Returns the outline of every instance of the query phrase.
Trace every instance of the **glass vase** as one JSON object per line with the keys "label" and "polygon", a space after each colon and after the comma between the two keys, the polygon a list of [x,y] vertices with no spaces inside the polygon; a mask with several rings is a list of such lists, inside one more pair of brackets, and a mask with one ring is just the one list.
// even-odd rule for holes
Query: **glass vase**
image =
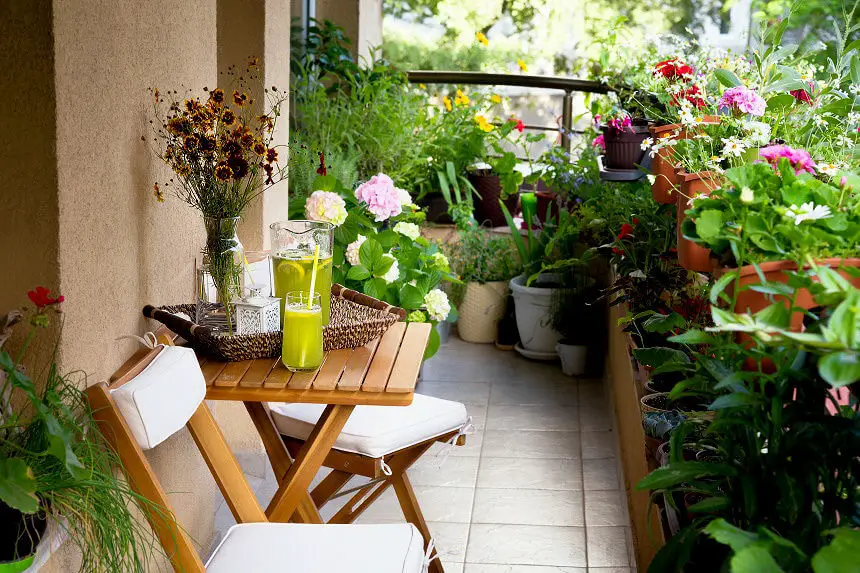
{"label": "glass vase", "polygon": [[237,230],[240,218],[214,218],[204,217],[204,224],[206,232],[206,245],[203,252],[203,264],[197,269],[196,292],[196,322],[220,334],[232,334],[235,329],[235,314],[234,303],[241,298],[243,292],[245,255],[244,248],[237,235]]}

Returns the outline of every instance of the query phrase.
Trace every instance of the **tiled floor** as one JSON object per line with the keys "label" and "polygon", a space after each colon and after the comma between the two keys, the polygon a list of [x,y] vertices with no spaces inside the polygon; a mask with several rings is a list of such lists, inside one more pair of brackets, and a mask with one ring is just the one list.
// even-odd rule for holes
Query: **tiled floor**
{"label": "tiled floor", "polygon": [[[437,356],[425,364],[418,392],[465,403],[477,429],[466,446],[454,448],[440,444],[408,471],[447,573],[632,573],[630,530],[625,498],[620,486],[616,442],[611,412],[600,381],[565,377],[557,364],[535,363],[488,345],[470,345],[452,336]],[[403,521],[394,493],[388,491],[359,518],[362,523]],[[259,497],[268,500],[275,488],[269,479],[256,482]],[[224,528],[233,520],[222,507],[215,527]]]}

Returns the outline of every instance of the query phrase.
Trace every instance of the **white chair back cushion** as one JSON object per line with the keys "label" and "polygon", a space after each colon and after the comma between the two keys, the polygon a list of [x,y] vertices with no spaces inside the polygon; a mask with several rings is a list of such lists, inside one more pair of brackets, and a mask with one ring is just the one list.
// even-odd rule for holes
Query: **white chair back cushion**
{"label": "white chair back cushion", "polygon": [[154,359],[137,376],[111,391],[112,397],[142,449],[152,449],[182,428],[188,421],[205,398],[206,384],[194,351],[186,347],[165,346]]}

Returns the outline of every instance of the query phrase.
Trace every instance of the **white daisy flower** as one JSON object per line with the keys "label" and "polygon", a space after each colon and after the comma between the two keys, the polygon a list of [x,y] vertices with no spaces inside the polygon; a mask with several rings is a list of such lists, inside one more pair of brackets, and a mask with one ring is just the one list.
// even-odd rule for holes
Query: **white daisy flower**
{"label": "white daisy flower", "polygon": [[722,151],[722,156],[729,156],[740,157],[747,148],[747,146],[740,140],[734,137],[730,137],[722,140],[724,145]]}
{"label": "white daisy flower", "polygon": [[654,141],[652,138],[648,137],[649,138],[646,138],[641,142],[640,147],[642,150],[646,150],[653,145],[654,145]]}
{"label": "white daisy flower", "polygon": [[840,146],[846,147],[854,144],[854,140],[844,134],[840,134],[836,139],[836,143]]}
{"label": "white daisy flower", "polygon": [[793,218],[796,226],[807,220],[813,221],[828,218],[832,216],[831,210],[828,206],[820,205],[816,206],[813,202],[808,202],[803,204],[799,207],[793,204],[789,207],[785,214],[786,217]]}
{"label": "white daisy flower", "polygon": [[850,123],[855,124],[860,123],[860,112],[855,112],[853,111],[848,113],[848,119]]}
{"label": "white daisy flower", "polygon": [[814,124],[818,127],[826,127],[828,124],[827,120],[822,116],[815,116],[813,119]]}
{"label": "white daisy flower", "polygon": [[860,94],[860,84],[852,84],[849,88],[849,90],[852,94],[856,95]]}
{"label": "white daisy flower", "polygon": [[818,171],[829,176],[835,175],[838,170],[838,166],[833,163],[823,163],[817,162],[816,164]]}

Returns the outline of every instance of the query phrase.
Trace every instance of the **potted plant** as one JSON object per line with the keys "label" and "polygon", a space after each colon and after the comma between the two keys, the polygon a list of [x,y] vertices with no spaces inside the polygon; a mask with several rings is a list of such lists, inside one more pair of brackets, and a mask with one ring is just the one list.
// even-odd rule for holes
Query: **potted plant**
{"label": "potted plant", "polygon": [[658,454],[658,450],[662,445],[668,441],[671,435],[680,425],[686,418],[682,413],[673,411],[661,412],[648,411],[643,413],[643,427],[645,435],[645,440],[646,458],[648,459],[649,467],[652,470],[659,466]]}
{"label": "potted plant", "polygon": [[244,249],[238,237],[238,225],[247,206],[269,188],[287,177],[286,159],[279,165],[280,146],[274,143],[274,132],[281,108],[289,94],[274,88],[266,90],[267,113],[259,115],[249,95],[248,78],[261,73],[256,58],[251,59],[245,71],[231,70],[231,74],[238,75],[237,83],[231,94],[220,88],[209,91],[203,100],[190,94],[179,95],[175,90],[162,93],[153,88],[154,115],[152,140],[157,150],[156,154],[172,168],[176,178],[154,186],[157,201],[164,201],[164,188],[173,189],[177,197],[202,213],[206,235],[206,243],[203,253],[203,264],[198,271],[198,302],[196,322],[230,334],[233,330],[233,301],[242,296],[245,258]]}
{"label": "potted plant", "polygon": [[[58,316],[63,297],[53,297],[48,289],[41,287],[27,293],[35,308],[11,312],[5,317],[0,334],[0,406],[2,413],[0,449],[0,465],[3,469],[0,479],[0,510],[4,534],[0,543],[0,570],[12,573],[27,570],[34,561],[36,549],[49,521],[81,550],[80,572],[146,571],[152,534],[146,525],[136,519],[129,507],[139,498],[115,470],[121,465],[98,428],[81,387],[86,380],[59,371],[51,353],[48,364],[33,364],[33,360],[27,360],[27,370],[34,373],[32,378],[25,373],[22,363],[30,346],[40,341],[39,349],[49,351],[56,342],[43,340],[59,330],[50,322]],[[30,325],[25,337],[16,337],[16,350],[10,349],[12,330],[25,321]]]}
{"label": "potted plant", "polygon": [[460,338],[468,342],[479,343],[493,343],[496,339],[498,322],[504,316],[509,292],[508,281],[522,271],[511,241],[506,237],[497,235],[476,226],[460,233],[458,240],[447,248],[451,268],[459,277],[461,284],[453,284],[454,298],[458,311],[457,327]]}
{"label": "potted plant", "polygon": [[558,290],[553,301],[552,318],[552,327],[562,336],[556,345],[556,351],[560,357],[563,372],[570,377],[584,374],[586,370],[588,345],[593,341],[596,322],[602,319],[594,303],[599,297],[596,286],[596,280],[589,276],[587,267],[575,265],[567,268],[562,273],[564,288]]}
{"label": "potted plant", "polygon": [[[760,152],[769,162],[746,165],[728,170],[725,175],[728,184],[713,198],[695,202],[689,214],[695,218],[683,224],[684,234],[713,252],[721,268],[724,283],[737,311],[755,313],[768,306],[774,296],[780,297],[789,308],[811,309],[815,304],[809,290],[790,277],[799,270],[825,266],[836,268],[860,266],[860,259],[856,258],[856,246],[860,230],[860,200],[853,190],[860,182],[860,177],[850,174],[834,176],[829,184],[813,176],[809,154],[781,146],[775,149],[765,148]],[[801,329],[802,313],[793,313],[791,318],[794,329]],[[860,285],[847,271],[841,270],[841,276]],[[756,287],[761,282],[768,286]]]}
{"label": "potted plant", "polygon": [[604,122],[601,128],[605,150],[606,167],[612,169],[632,170],[637,168],[645,153],[641,143],[648,137],[648,126],[647,121],[641,119],[633,120],[624,110],[616,109],[600,119]]}

